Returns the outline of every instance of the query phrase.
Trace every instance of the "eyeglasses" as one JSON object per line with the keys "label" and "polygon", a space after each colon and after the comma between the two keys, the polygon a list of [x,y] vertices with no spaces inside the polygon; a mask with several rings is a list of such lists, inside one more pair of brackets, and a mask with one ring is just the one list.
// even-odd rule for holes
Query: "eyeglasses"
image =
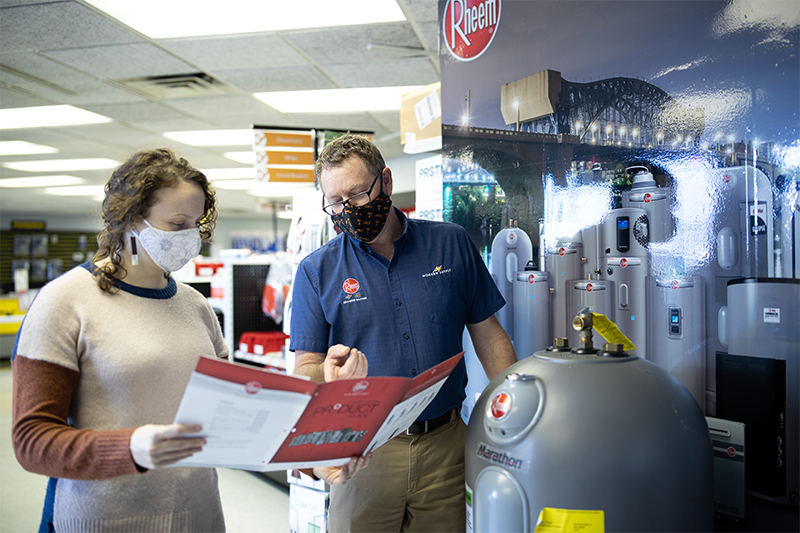
{"label": "eyeglasses", "polygon": [[[369,189],[363,192],[359,193],[341,201],[322,206],[322,208],[325,213],[331,216],[340,214],[344,210],[345,206],[360,206],[369,202],[372,190],[378,179],[382,175],[382,171],[379,169]],[[325,199],[323,198],[323,204]]]}

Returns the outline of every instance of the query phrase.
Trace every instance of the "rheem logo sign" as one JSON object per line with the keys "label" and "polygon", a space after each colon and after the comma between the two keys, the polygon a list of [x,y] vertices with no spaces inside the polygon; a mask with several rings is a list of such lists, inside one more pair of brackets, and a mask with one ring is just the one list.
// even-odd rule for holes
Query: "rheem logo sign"
{"label": "rheem logo sign", "polygon": [[471,61],[477,58],[487,50],[496,34],[501,12],[501,0],[447,0],[443,15],[443,40],[447,49],[458,61]]}

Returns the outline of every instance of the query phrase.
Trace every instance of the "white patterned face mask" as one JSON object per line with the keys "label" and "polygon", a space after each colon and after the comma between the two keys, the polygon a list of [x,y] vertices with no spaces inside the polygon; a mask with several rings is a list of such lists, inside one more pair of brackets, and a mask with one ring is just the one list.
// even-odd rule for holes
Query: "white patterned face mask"
{"label": "white patterned face mask", "polygon": [[[202,243],[199,228],[193,228],[177,231],[164,231],[153,227],[147,220],[143,219],[147,226],[139,235],[134,229],[130,230],[137,238],[146,252],[157,266],[168,272],[173,272],[179,270],[200,253]],[[134,265],[138,262],[138,258],[134,257]]]}

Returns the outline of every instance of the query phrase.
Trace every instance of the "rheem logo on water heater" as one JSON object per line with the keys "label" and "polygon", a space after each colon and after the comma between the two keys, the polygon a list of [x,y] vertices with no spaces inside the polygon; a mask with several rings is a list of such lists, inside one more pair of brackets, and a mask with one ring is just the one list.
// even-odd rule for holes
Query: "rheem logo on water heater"
{"label": "rheem logo on water heater", "polygon": [[442,18],[443,40],[448,51],[459,61],[471,61],[477,58],[487,50],[496,34],[501,12],[501,0],[447,0]]}

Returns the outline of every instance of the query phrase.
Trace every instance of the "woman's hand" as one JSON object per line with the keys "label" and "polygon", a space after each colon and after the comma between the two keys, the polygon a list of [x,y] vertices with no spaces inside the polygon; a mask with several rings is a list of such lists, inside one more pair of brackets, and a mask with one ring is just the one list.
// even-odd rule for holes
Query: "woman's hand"
{"label": "woman's hand", "polygon": [[182,436],[202,431],[202,426],[194,424],[174,424],[172,425],[146,425],[136,428],[131,436],[130,449],[133,458],[137,465],[148,469],[161,468],[191,456],[195,453],[201,451],[202,446],[206,444],[206,439],[200,436],[190,437]]}
{"label": "woman's hand", "polygon": [[341,379],[359,379],[367,376],[368,368],[368,363],[365,355],[357,349],[338,344],[329,348],[323,365],[325,383]]}
{"label": "woman's hand", "polygon": [[325,481],[331,485],[343,485],[358,472],[368,466],[371,454],[363,456],[352,457],[348,463],[339,467],[314,467],[313,472],[316,477]]}

